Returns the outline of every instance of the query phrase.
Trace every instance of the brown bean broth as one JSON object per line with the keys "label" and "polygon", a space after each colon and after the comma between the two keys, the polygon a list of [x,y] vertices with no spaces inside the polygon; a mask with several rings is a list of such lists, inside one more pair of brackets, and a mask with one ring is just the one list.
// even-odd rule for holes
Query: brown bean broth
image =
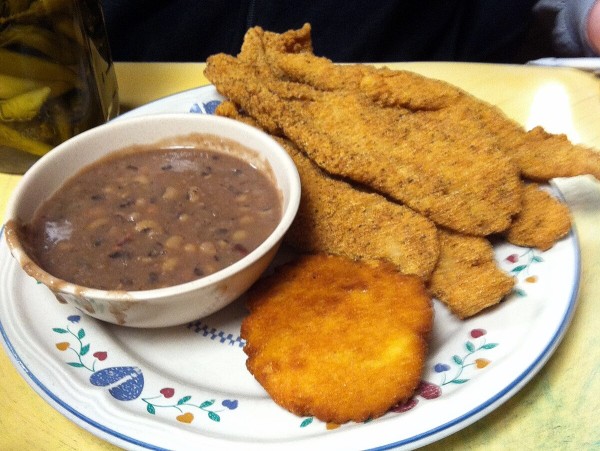
{"label": "brown bean broth", "polygon": [[180,148],[176,149],[149,149],[126,152],[104,158],[84,169],[66,183],[40,207],[31,223],[24,227],[26,239],[38,264],[53,276],[87,287],[111,290],[143,290],[170,286],[200,278],[231,265],[259,246],[273,231],[281,217],[281,201],[279,193],[268,175],[237,156],[213,150]]}

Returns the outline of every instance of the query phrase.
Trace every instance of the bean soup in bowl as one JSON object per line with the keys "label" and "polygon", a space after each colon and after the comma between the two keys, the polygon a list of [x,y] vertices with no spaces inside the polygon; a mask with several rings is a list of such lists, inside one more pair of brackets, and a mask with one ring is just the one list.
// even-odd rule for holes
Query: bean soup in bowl
{"label": "bean soup in bowl", "polygon": [[11,252],[28,274],[47,286],[61,302],[71,303],[89,315],[113,323],[137,327],[162,327],[184,323],[209,315],[235,300],[256,281],[271,262],[298,209],[300,184],[296,169],[285,151],[266,134],[247,125],[221,117],[186,114],[164,114],[117,121],[95,128],[64,143],[43,158],[26,173],[10,200],[6,216],[5,233]]}

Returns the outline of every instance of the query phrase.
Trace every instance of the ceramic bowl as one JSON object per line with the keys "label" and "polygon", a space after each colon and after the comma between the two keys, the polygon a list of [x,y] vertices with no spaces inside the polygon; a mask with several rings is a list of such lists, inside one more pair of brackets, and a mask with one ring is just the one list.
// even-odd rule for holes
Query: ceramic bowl
{"label": "ceramic bowl", "polygon": [[[221,117],[193,114],[161,114],[113,121],[83,133],[63,143],[42,158],[25,174],[10,198],[5,219],[5,233],[12,255],[26,272],[48,287],[60,302],[71,304],[92,317],[115,324],[136,327],[163,327],[186,323],[210,315],[235,300],[257,280],[270,264],[297,212],[300,198],[300,180],[295,165],[282,147],[268,135],[243,123]],[[53,277],[38,266],[28,255],[15,230],[15,225],[29,222],[42,202],[80,169],[105,155],[133,145],[148,145],[167,141],[176,143],[192,133],[207,134],[234,141],[255,152],[270,171],[281,194],[282,217],[275,229],[261,245],[240,260],[225,268],[203,278],[171,287],[139,291],[108,291],[83,287]]]}

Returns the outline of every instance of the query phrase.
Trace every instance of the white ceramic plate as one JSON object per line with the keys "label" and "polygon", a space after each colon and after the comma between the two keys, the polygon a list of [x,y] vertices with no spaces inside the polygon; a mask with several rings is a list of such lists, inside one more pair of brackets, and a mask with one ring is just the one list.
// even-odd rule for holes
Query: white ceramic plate
{"label": "white ceramic plate", "polygon": [[[441,304],[435,303],[435,327],[421,388],[413,400],[378,419],[363,424],[327,425],[311,417],[297,417],[276,406],[246,369],[239,327],[245,312],[242,299],[213,316],[181,327],[153,330],[136,330],[102,323],[56,301],[48,290],[23,272],[10,255],[3,236],[0,243],[0,329],[4,345],[18,370],[36,391],[63,414],[91,432],[122,447],[133,449],[299,449],[318,448],[371,449],[412,448],[436,441],[476,421],[503,403],[535,375],[554,351],[566,330],[576,305],[580,270],[580,257],[576,236],[572,233],[546,253],[498,242],[494,247],[499,264],[519,280],[514,292],[499,307],[466,321],[455,320]],[[211,113],[220,100],[213,87],[203,87],[166,98],[129,112],[127,116],[154,113],[186,112]]]}

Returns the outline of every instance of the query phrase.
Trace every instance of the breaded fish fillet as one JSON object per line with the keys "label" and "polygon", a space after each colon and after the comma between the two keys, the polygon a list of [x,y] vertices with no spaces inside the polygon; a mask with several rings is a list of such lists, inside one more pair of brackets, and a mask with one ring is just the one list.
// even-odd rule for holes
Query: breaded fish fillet
{"label": "breaded fish fillet", "polygon": [[474,315],[485,309],[497,304],[511,291],[515,283],[514,279],[499,268],[495,262],[493,248],[487,239],[478,237],[465,236],[439,228],[438,233],[440,244],[440,258],[429,282],[429,289],[434,296],[446,304],[453,313],[463,319]]}
{"label": "breaded fish fillet", "polygon": [[516,164],[524,177],[538,181],[546,181],[551,178],[590,174],[600,179],[600,153],[592,149],[570,143],[564,135],[556,135],[545,132],[540,126],[527,133],[521,125],[510,119],[498,108],[485,102],[446,82],[425,77],[408,71],[379,69],[364,65],[336,65],[326,58],[318,57],[313,54],[310,38],[310,27],[308,24],[300,29],[278,34],[255,28],[248,30],[245,43],[238,58],[243,61],[260,62],[263,67],[267,65],[270,73],[282,79],[310,86],[319,90],[330,91],[343,89],[360,91],[379,105],[404,109],[414,112],[425,111],[430,121],[436,123],[441,119],[450,121],[458,133],[472,133],[491,136]]}
{"label": "breaded fish fillet", "polygon": [[[262,39],[264,56],[262,61],[268,63],[271,70],[286,79],[309,85],[321,90],[331,90],[344,88],[360,90],[375,102],[384,106],[406,109],[414,112],[425,111],[432,122],[449,119],[453,122],[457,131],[490,135],[496,140],[498,145],[511,157],[525,178],[537,181],[546,181],[556,177],[568,177],[589,174],[600,180],[600,153],[584,146],[572,144],[565,135],[550,134],[540,126],[526,132],[521,125],[509,118],[498,108],[469,94],[457,87],[443,81],[429,78],[407,71],[400,70],[378,69],[363,65],[334,65],[327,59],[313,55],[310,40],[310,26],[306,25],[300,29],[281,34],[277,34],[255,29],[248,30],[249,45],[238,55],[241,60],[255,58],[259,52],[250,50]],[[295,40],[299,45],[291,44]]]}
{"label": "breaded fish fillet", "polygon": [[[496,303],[511,290],[513,282],[495,263],[490,242],[467,235],[484,236],[500,230],[515,244],[546,249],[567,232],[570,223],[568,212],[559,202],[525,187],[520,177],[538,180],[589,173],[599,176],[599,156],[595,151],[570,144],[564,136],[548,134],[539,128],[527,132],[498,109],[447,83],[427,78],[410,72],[379,69],[364,65],[337,65],[313,54],[309,26],[281,34],[271,33],[256,27],[249,30],[238,58],[217,55],[209,59],[206,74],[226,96],[235,101],[265,130],[287,140],[300,150],[298,157],[307,157],[322,169],[318,171],[328,182],[318,179],[305,187],[315,192],[333,182],[343,179],[385,195],[389,205],[405,204],[454,232],[444,231],[446,252],[442,254],[431,284],[436,296],[451,307],[459,316],[469,316]],[[360,214],[340,209],[330,197],[320,195],[300,212],[298,234],[292,238],[308,249],[331,252],[362,258],[359,250],[368,234],[349,244],[336,235],[332,238],[346,250],[357,248],[348,254],[333,250],[322,222],[341,210],[354,224],[347,229],[356,233],[354,226],[360,224]],[[389,253],[382,241],[370,241],[366,258]],[[323,238],[307,233],[313,226]],[[380,214],[374,208],[369,214]]]}
{"label": "breaded fish fillet", "polygon": [[467,234],[484,235],[505,230],[521,207],[521,187],[518,171],[509,158],[485,136],[464,136],[442,121],[434,125],[418,114],[409,114],[403,109],[382,107],[359,91],[342,89],[329,91],[318,90],[308,85],[285,81],[267,75],[253,65],[223,54],[209,57],[205,74],[221,93],[238,104],[268,130],[280,130],[319,166],[328,172],[365,185],[410,207],[438,224]]}
{"label": "breaded fish fillet", "polygon": [[[286,236],[286,242],[303,252],[325,252],[357,258],[382,258],[395,264],[402,273],[417,274],[424,266],[438,272],[432,288],[439,299],[464,317],[472,316],[486,307],[498,302],[508,288],[504,285],[508,280],[493,258],[493,251],[487,240],[448,232],[443,232],[452,238],[445,238],[446,251],[438,268],[439,244],[436,237],[435,259],[419,257],[413,253],[421,246],[414,246],[414,235],[420,231],[408,229],[398,235],[388,235],[386,228],[394,228],[394,221],[385,221],[399,205],[381,197],[360,192],[353,186],[332,178],[316,167],[288,141],[278,138],[292,157],[299,171],[302,183],[302,199],[297,218]],[[411,262],[393,258],[389,251],[389,243],[396,238],[403,242],[402,236],[408,236],[408,242],[413,244],[405,249],[417,260]],[[217,114],[240,120],[255,126],[253,119],[239,112],[237,107],[231,102],[225,102],[217,108]],[[465,281],[474,280],[480,276],[486,285],[473,296],[461,297]],[[530,234],[518,233],[522,240],[533,239]],[[450,273],[457,275],[465,273],[467,277],[446,277]],[[368,224],[382,224],[369,232]],[[373,202],[376,208],[364,208]],[[354,208],[359,200],[362,206]],[[535,207],[527,203],[528,210]],[[425,281],[431,275],[428,271]],[[456,250],[464,252],[460,256]],[[414,225],[413,221],[405,223]]]}
{"label": "breaded fish fillet", "polygon": [[279,268],[274,275],[261,280],[250,290],[247,304],[250,312],[242,322],[241,335],[246,341],[247,367],[276,403],[297,415],[315,416],[323,421],[340,424],[350,421],[360,422],[381,416],[393,406],[410,398],[419,384],[427,350],[427,338],[432,328],[433,312],[430,299],[419,277],[399,274],[390,264],[358,262],[342,257],[314,255],[301,257],[298,261]]}
{"label": "breaded fish fillet", "polygon": [[527,247],[535,247],[544,251],[549,249],[561,238],[568,234],[571,228],[571,222],[568,208],[548,193],[540,189],[539,185],[531,183],[524,188],[524,205],[522,210],[517,216],[506,233],[507,240],[515,245]]}
{"label": "breaded fish fillet", "polygon": [[310,36],[311,28],[308,23],[301,28],[280,34],[265,31],[258,27],[252,28],[247,31],[241,51],[237,58],[242,61],[261,67],[271,74],[283,79],[308,85],[322,91],[330,91],[342,89],[351,90],[360,90],[377,102],[386,106],[404,107],[408,110],[436,110],[454,103],[455,99],[465,93],[450,84],[421,76],[409,71],[378,69],[362,64],[346,64],[342,66],[333,64],[329,59],[314,55]]}
{"label": "breaded fish fillet", "polygon": [[575,145],[569,141],[565,135],[549,133],[539,126],[527,131],[519,124],[505,115],[499,108],[472,96],[463,95],[445,109],[429,113],[431,120],[436,121],[442,116],[446,117],[451,116],[458,129],[486,134],[494,138],[501,149],[510,156],[519,169],[523,178],[539,182],[546,181],[558,177],[571,177],[581,175],[591,175],[600,181],[600,153],[596,150],[580,145]]}
{"label": "breaded fish fillet", "polygon": [[[343,181],[335,179],[325,174],[317,167],[288,140],[281,138],[276,138],[292,158],[300,174],[302,192],[299,211],[285,238],[286,242],[300,252],[337,254],[356,259],[383,259],[389,261],[405,274],[414,274],[428,279],[436,264],[439,254],[439,247],[435,225],[430,221],[406,207],[389,201],[380,195],[361,191]],[[231,102],[225,102],[218,107],[215,113],[256,125],[251,118],[243,116]]]}
{"label": "breaded fish fillet", "polygon": [[514,153],[513,157],[519,166],[524,177],[536,181],[546,181],[556,177],[570,177],[589,174],[600,180],[600,153],[593,149],[580,145],[573,145],[563,133],[558,135],[548,133],[541,127],[536,127],[523,135],[518,133],[509,141],[510,137],[505,135],[504,140],[512,143],[511,148]]}
{"label": "breaded fish fillet", "polygon": [[297,215],[286,237],[286,242],[302,252],[324,252],[341,255],[356,259],[384,259],[392,263],[404,274],[414,274],[428,280],[437,262],[439,254],[436,226],[425,217],[402,205],[391,202],[377,194],[359,191],[345,182],[324,176],[317,167],[288,141],[282,144],[292,156],[301,175],[302,187],[302,201]]}

